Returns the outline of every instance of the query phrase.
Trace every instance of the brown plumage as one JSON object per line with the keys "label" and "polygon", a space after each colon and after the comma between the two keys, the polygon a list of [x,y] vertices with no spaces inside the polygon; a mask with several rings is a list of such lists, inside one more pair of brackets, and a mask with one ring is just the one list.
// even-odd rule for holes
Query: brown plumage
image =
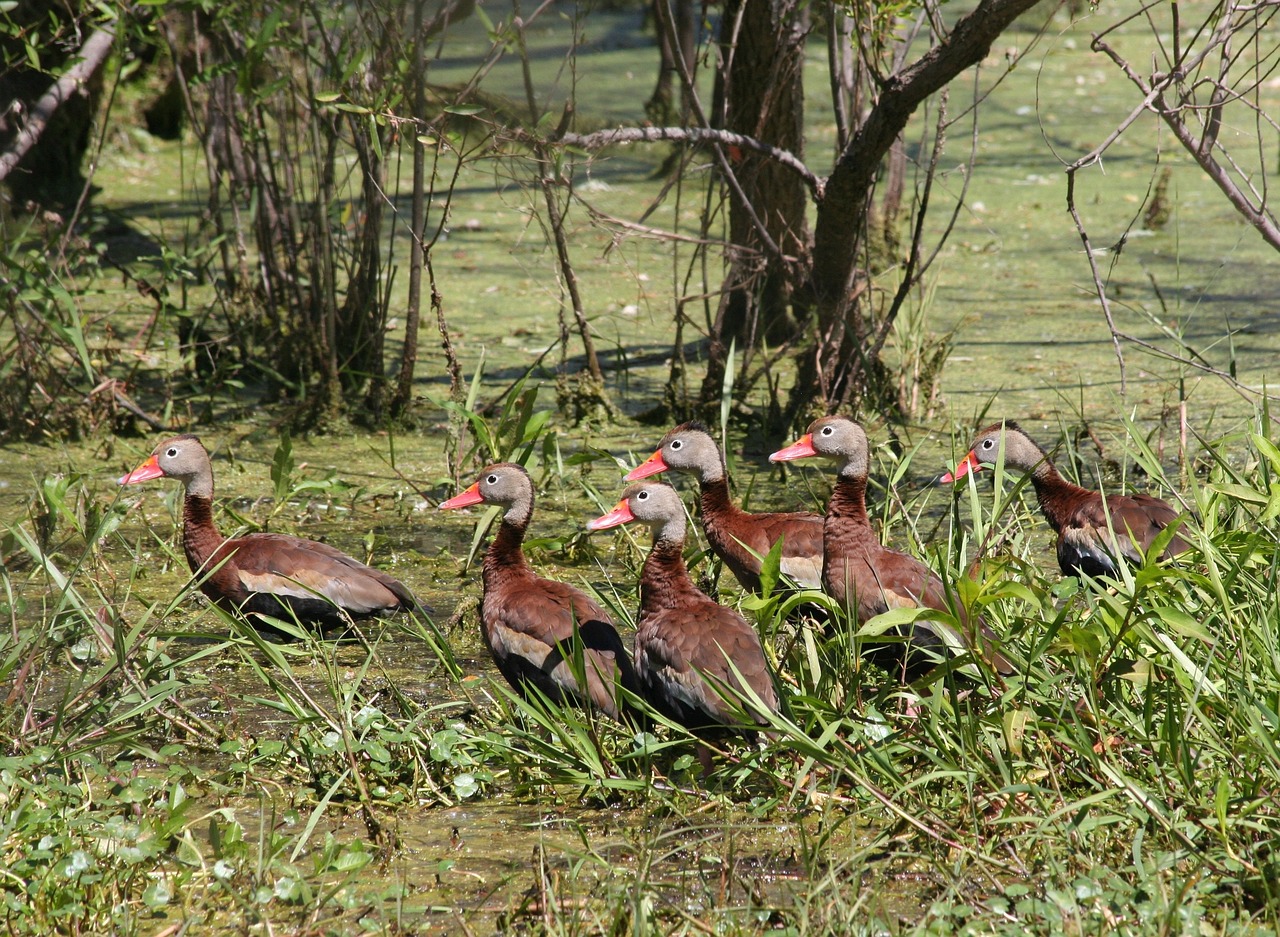
{"label": "brown plumage", "polygon": [[[893,607],[926,607],[958,614],[962,627],[959,632],[941,621],[917,621],[908,637],[910,645],[937,649],[949,639],[974,647],[974,637],[981,654],[1000,674],[1013,673],[1011,663],[993,646],[994,636],[980,620],[971,623],[962,607],[953,608],[941,578],[917,558],[881,545],[867,515],[865,497],[869,471],[869,444],[861,425],[845,418],[833,416],[816,420],[798,442],[769,456],[775,462],[821,455],[841,461],[829,504],[824,531],[823,588],[830,596],[855,614],[859,625]],[[934,665],[929,654],[907,653],[898,664],[910,679]]]}
{"label": "brown plumage", "polygon": [[697,589],[689,576],[682,555],[685,536],[685,509],[673,487],[660,482],[642,482],[630,485],[611,512],[588,523],[588,529],[599,530],[636,520],[648,524],[653,532],[653,547],[642,568],[635,648],[636,671],[647,699],[659,711],[703,737],[714,737],[742,727],[735,710],[722,696],[734,697],[755,724],[764,725],[769,720],[751,700],[752,693],[769,712],[778,713],[778,695],[758,636],[736,611],[720,605]]}
{"label": "brown plumage", "polygon": [[761,557],[767,555],[778,540],[783,540],[780,569],[803,587],[821,588],[823,515],[806,512],[749,513],[741,509],[731,498],[723,454],[707,429],[695,420],[677,426],[666,434],[651,457],[627,475],[625,480],[634,481],[668,470],[693,474],[699,478],[701,516],[709,544],[744,587],[754,592],[760,592]]}
{"label": "brown plumage", "polygon": [[[944,483],[956,480],[987,465],[996,465],[1002,450],[1005,467],[1028,473],[1043,513],[1057,535],[1057,559],[1064,575],[1116,576],[1115,555],[1123,555],[1130,562],[1139,564],[1158,534],[1178,518],[1178,512],[1163,500],[1147,494],[1107,495],[1075,485],[1060,476],[1045,452],[1014,421],[991,424],[979,432],[967,456],[954,471],[943,476]],[[1160,558],[1168,558],[1188,549],[1187,543],[1175,534]]]}
{"label": "brown plumage", "polygon": [[[641,691],[629,656],[608,614],[583,592],[567,584],[540,577],[528,566],[521,547],[534,507],[534,487],[525,469],[514,463],[495,463],[482,470],[479,480],[462,493],[439,505],[443,510],[483,503],[500,505],[506,509],[498,531],[486,553],[483,565],[482,635],[500,672],[517,691],[524,693],[531,684],[551,699],[578,705],[589,704],[616,719],[633,715],[618,694],[619,685],[638,696]],[[582,645],[582,669],[586,684],[585,693],[573,670],[575,628]]]}
{"label": "brown plumage", "polygon": [[183,434],[160,443],[145,462],[118,481],[124,486],[166,476],[180,480],[185,486],[182,533],[185,554],[193,574],[202,579],[200,591],[221,606],[241,613],[334,626],[351,619],[387,614],[419,607],[415,597],[401,582],[323,543],[280,534],[256,533],[226,539],[214,524],[212,502],[214,484],[210,456],[197,437]]}

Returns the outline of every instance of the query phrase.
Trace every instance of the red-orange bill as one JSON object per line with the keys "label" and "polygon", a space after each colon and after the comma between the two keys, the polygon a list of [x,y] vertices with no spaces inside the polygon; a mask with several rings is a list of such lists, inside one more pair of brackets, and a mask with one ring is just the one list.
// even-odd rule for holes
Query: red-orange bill
{"label": "red-orange bill", "polygon": [[948,472],[943,475],[941,479],[942,483],[948,483],[953,482],[973,472],[979,471],[983,468],[975,453],[971,451],[957,466],[954,472]]}
{"label": "red-orange bill", "polygon": [[157,457],[153,454],[147,460],[132,471],[118,479],[119,485],[128,485],[163,477],[165,473],[158,463]]}
{"label": "red-orange bill", "polygon": [[789,461],[818,455],[812,443],[812,434],[807,433],[794,443],[771,454],[768,459],[772,462]]}
{"label": "red-orange bill", "polygon": [[454,509],[474,505],[482,502],[483,498],[479,490],[479,484],[478,480],[464,491],[440,504],[439,509]]}
{"label": "red-orange bill", "polygon": [[606,514],[587,522],[586,528],[593,531],[607,529],[631,522],[635,519],[628,503],[625,499],[618,502],[611,511]]}
{"label": "red-orange bill", "polygon": [[625,476],[624,480],[629,481],[639,480],[668,470],[668,466],[663,459],[659,449],[651,457],[631,471]]}

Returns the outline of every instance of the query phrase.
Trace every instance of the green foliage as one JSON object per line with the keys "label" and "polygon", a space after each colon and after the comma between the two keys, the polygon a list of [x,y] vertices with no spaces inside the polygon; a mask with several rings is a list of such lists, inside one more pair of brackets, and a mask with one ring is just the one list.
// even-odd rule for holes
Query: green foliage
{"label": "green foliage", "polygon": [[[82,476],[49,479],[37,501],[52,518],[44,547],[31,526],[13,525],[8,534],[45,587],[34,592],[6,566],[2,594],[56,596],[5,643],[2,677],[24,703],[7,711],[0,788],[11,877],[0,885],[19,934],[63,927],[137,933],[150,915],[205,914],[213,901],[231,921],[271,920],[276,926],[321,912],[346,921],[372,901],[387,909],[407,896],[366,873],[382,850],[396,847],[408,818],[462,805],[484,812],[515,800],[572,812],[602,808],[636,820],[621,868],[595,833],[582,831],[578,858],[520,865],[542,900],[566,901],[562,929],[645,920],[669,928],[696,907],[730,934],[771,926],[812,935],[889,927],[901,913],[873,896],[900,866],[934,883],[908,917],[921,932],[1056,933],[1066,925],[1140,933],[1156,920],[1176,929],[1192,916],[1219,929],[1276,923],[1275,852],[1280,823],[1267,792],[1280,780],[1276,698],[1280,698],[1280,646],[1276,629],[1280,542],[1267,518],[1280,460],[1261,424],[1206,447],[1206,474],[1185,483],[1193,514],[1179,532],[1194,548],[1176,564],[1132,564],[1115,581],[1074,583],[1041,566],[1048,538],[1021,482],[998,469],[959,489],[948,548],[933,559],[970,613],[981,612],[1020,670],[1005,680],[964,656],[908,688],[886,678],[861,652],[909,616],[901,609],[854,628],[821,594],[786,591],[771,554],[764,578],[775,587],[747,602],[776,664],[786,705],[763,747],[721,742],[713,776],[701,777],[687,732],[659,718],[643,733],[467,673],[461,638],[415,616],[333,642],[285,621],[272,638],[217,610],[204,613],[217,641],[177,642],[160,625],[179,616],[186,595],[157,606],[136,599],[143,563],[107,587],[101,551],[121,530],[111,509],[89,509]],[[777,825],[788,831],[797,891],[743,885],[741,904],[715,891],[741,835]],[[918,527],[930,515],[898,490],[913,457],[880,451],[889,537],[913,542],[933,539]],[[402,639],[413,649],[416,679],[430,694],[401,684],[388,663]],[[625,631],[635,602],[625,574],[603,599]],[[1159,464],[1135,427],[1127,450],[1160,482]],[[63,673],[55,701],[33,695],[33,673]],[[274,462],[279,486],[297,474],[292,448],[281,441]],[[456,881],[465,862],[445,852],[432,866],[438,882]],[[233,686],[211,674],[231,667],[244,678]],[[339,814],[360,818],[346,833],[332,827]],[[238,723],[254,710],[254,732]],[[215,723],[206,713],[241,713]]]}
{"label": "green foliage", "polygon": [[93,264],[73,281],[56,264],[55,244],[23,245],[35,229],[31,227],[15,238],[6,237],[0,249],[0,279],[6,284],[0,304],[0,408],[16,418],[0,421],[0,440],[11,441],[52,436],[74,437],[110,423],[115,403],[99,387],[98,347],[92,349],[88,333],[92,319],[84,310],[84,295],[94,292]]}
{"label": "green foliage", "polygon": [[[259,524],[249,524],[265,528],[283,512],[298,501],[323,498],[332,503],[335,496],[350,493],[357,496],[360,491],[338,477],[332,469],[322,478],[299,477],[292,453],[292,440],[286,428],[281,433],[280,439],[273,454],[270,472],[274,497],[269,515]],[[236,515],[238,522],[249,523],[246,519]]]}
{"label": "green foliage", "polygon": [[[528,386],[529,375],[520,378],[497,400],[483,407],[479,402],[484,363],[482,358],[475,371],[464,403],[460,405],[447,401],[444,406],[465,418],[476,442],[469,459],[477,468],[496,462],[515,462],[525,467],[555,411],[535,409],[540,386],[536,384]],[[552,436],[548,434],[542,444],[545,451],[551,444]]]}

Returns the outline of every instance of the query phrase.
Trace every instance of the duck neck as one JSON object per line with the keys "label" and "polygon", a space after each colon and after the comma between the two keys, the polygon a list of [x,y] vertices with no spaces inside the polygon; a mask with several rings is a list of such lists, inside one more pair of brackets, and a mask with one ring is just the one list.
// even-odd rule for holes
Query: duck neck
{"label": "duck neck", "polygon": [[214,554],[225,540],[214,523],[211,494],[194,493],[189,489],[184,499],[183,512],[183,545],[192,573],[198,573],[204,565]]}
{"label": "duck neck", "polygon": [[704,522],[709,518],[734,513],[737,509],[730,495],[728,483],[726,477],[722,474],[717,478],[708,480],[704,478],[700,485],[700,505]]}
{"label": "duck neck", "polygon": [[865,496],[867,485],[867,475],[849,474],[842,471],[838,476],[828,506],[828,517],[847,518],[868,526],[870,522],[867,514]]}
{"label": "duck neck", "polygon": [[642,616],[677,606],[684,595],[697,590],[690,578],[683,559],[683,540],[674,540],[657,537],[642,570],[640,590],[641,595],[640,612]]}
{"label": "duck neck", "polygon": [[698,462],[698,475],[701,485],[705,488],[708,484],[718,483],[722,485],[727,493],[727,472],[723,456],[717,450],[715,459],[705,457]]}
{"label": "duck neck", "polygon": [[500,570],[522,570],[527,568],[522,546],[528,523],[528,513],[518,514],[513,518],[514,508],[505,515],[485,557],[484,570],[487,575]]}
{"label": "duck neck", "polygon": [[1091,492],[1063,478],[1046,458],[1031,470],[1031,481],[1043,513],[1053,529],[1058,532],[1072,507],[1072,502],[1077,500],[1082,496],[1089,496]]}

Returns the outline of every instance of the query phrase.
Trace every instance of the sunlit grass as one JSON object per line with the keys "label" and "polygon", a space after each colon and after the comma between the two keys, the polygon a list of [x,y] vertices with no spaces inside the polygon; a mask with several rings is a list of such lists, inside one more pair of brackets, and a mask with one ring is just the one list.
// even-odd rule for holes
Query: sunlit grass
{"label": "sunlit grass", "polygon": [[[858,652],[883,634],[888,618],[861,627],[819,625],[798,613],[823,597],[782,591],[740,604],[762,629],[787,705],[764,745],[721,744],[714,775],[701,777],[688,734],[659,720],[645,733],[535,697],[526,700],[458,658],[454,648],[476,648],[471,617],[447,626],[413,616],[324,637],[281,621],[273,638],[214,608],[191,621],[193,584],[161,604],[142,599],[138,583],[153,550],[171,550],[170,525],[135,540],[121,540],[120,507],[85,496],[84,479],[42,488],[43,535],[33,520],[10,525],[7,541],[20,555],[2,574],[13,629],[4,640],[6,844],[24,857],[0,891],[42,874],[47,886],[18,918],[17,931],[36,932],[58,920],[134,933],[155,916],[202,915],[287,926],[320,914],[355,932],[359,908],[377,907],[378,928],[433,913],[410,893],[379,891],[359,872],[373,861],[404,862],[409,816],[507,802],[560,813],[614,811],[630,831],[606,850],[585,830],[580,850],[544,849],[508,873],[523,885],[496,901],[468,897],[477,914],[569,934],[637,924],[694,933],[694,919],[736,934],[783,926],[797,933],[868,932],[899,927],[987,932],[1179,928],[1193,915],[1218,927],[1275,922],[1280,646],[1273,486],[1280,460],[1261,432],[1207,441],[1201,472],[1180,486],[1191,508],[1181,533],[1194,549],[1179,562],[1128,567],[1114,583],[1062,580],[1050,564],[1050,537],[1025,486],[997,472],[952,490],[919,488],[915,455],[882,451],[873,503],[890,541],[923,554],[1002,638],[1019,671],[1005,680],[964,658],[912,686],[899,686]],[[645,546],[625,533],[592,546],[610,569],[600,597],[626,632],[635,607],[634,584]],[[612,496],[604,477],[548,474],[548,484],[585,518]],[[466,854],[431,859],[441,896],[471,894]],[[1151,474],[1161,471],[1135,426],[1125,451]],[[194,897],[231,891],[235,899],[214,910]],[[398,661],[406,644],[416,657],[411,681]],[[569,542],[563,538],[539,548],[550,559]],[[543,842],[531,827],[517,842]]]}

